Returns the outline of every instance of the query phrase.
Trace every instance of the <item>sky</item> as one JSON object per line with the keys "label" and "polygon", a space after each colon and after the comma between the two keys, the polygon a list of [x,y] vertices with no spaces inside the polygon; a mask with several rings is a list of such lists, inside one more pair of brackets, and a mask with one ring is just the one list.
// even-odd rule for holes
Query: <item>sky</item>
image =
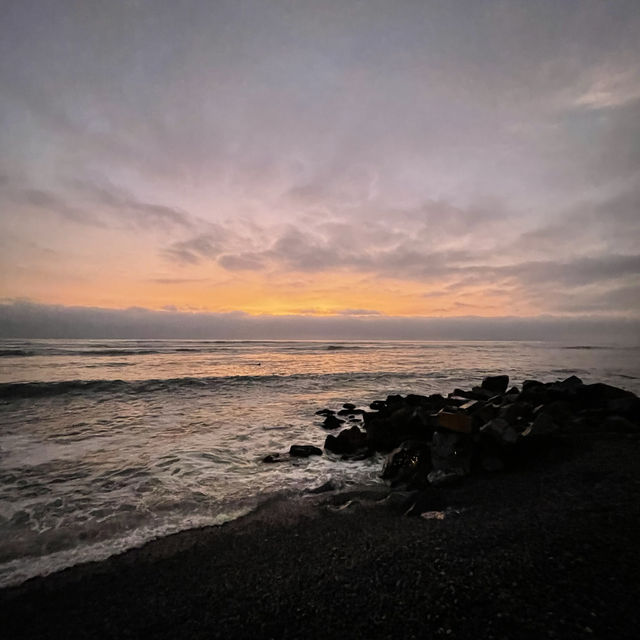
{"label": "sky", "polygon": [[640,337],[640,4],[635,0],[465,0],[415,1],[73,0],[4,2],[0,40],[0,335],[12,335],[27,325],[40,335],[74,329],[83,336],[99,317],[113,331],[139,310],[148,320],[149,335],[169,319],[189,335],[190,317],[227,333],[240,318],[258,338],[275,315],[294,334],[322,336],[329,326],[367,337],[373,325],[396,337],[412,334],[417,323],[452,317],[473,338],[479,327],[538,321],[547,333],[572,324],[614,334],[623,326]]}

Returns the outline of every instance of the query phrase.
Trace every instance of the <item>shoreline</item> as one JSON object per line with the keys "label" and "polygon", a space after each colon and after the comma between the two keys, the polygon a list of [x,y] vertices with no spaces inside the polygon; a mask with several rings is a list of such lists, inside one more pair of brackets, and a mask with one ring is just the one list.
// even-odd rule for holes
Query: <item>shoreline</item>
{"label": "shoreline", "polygon": [[473,476],[458,484],[434,488],[422,493],[415,513],[431,513],[428,519],[402,515],[416,495],[379,489],[330,493],[268,501],[249,514],[222,525],[179,532],[98,562],[84,564],[0,590],[0,624],[10,638],[61,637],[205,637],[210,638],[385,637],[536,638],[635,637],[640,619],[635,602],[640,586],[640,553],[636,541],[640,532],[640,469],[636,462],[639,434],[598,434],[569,436],[561,456],[553,451],[520,470]]}

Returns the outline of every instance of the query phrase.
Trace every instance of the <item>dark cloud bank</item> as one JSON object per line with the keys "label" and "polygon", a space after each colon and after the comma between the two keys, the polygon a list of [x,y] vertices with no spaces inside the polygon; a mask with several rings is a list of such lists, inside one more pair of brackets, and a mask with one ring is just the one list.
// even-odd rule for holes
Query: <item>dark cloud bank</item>
{"label": "dark cloud bank", "polygon": [[613,342],[640,344],[640,320],[632,318],[597,316],[565,317],[554,316],[489,318],[477,317],[432,318],[422,317],[394,317],[374,315],[306,316],[251,316],[240,312],[222,313],[159,311],[137,308],[118,310],[84,307],[69,307],[37,304],[26,302],[0,303],[0,338],[136,338],[143,339],[166,338],[221,339],[307,339],[510,340],[557,340],[573,343],[605,344]]}

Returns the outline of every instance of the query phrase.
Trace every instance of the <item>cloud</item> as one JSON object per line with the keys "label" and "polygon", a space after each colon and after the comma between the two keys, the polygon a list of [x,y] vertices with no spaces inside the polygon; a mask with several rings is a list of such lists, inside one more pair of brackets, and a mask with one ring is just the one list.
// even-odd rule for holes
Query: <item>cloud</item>
{"label": "cloud", "polygon": [[0,303],[0,337],[30,338],[141,338],[286,339],[387,339],[416,340],[424,339],[511,340],[538,340],[593,341],[601,345],[604,336],[615,336],[614,342],[640,344],[640,324],[638,320],[594,315],[569,318],[556,316],[484,318],[471,316],[452,318],[407,318],[371,315],[306,316],[302,315],[274,316],[251,316],[240,313],[203,313],[179,312],[171,309],[156,311],[139,308],[120,310],[83,307],[48,306],[22,301]]}
{"label": "cloud", "polygon": [[206,259],[216,259],[224,249],[224,239],[226,232],[222,229],[217,237],[209,234],[198,235],[188,240],[174,242],[168,247],[162,250],[162,254],[169,260],[183,264],[197,264]]}
{"label": "cloud", "polygon": [[196,226],[196,221],[189,213],[179,209],[160,204],[145,202],[140,200],[123,188],[110,184],[98,184],[94,182],[84,182],[76,180],[72,183],[77,192],[88,199],[90,203],[98,206],[128,225],[139,228],[159,225],[165,228],[180,227],[190,230]]}

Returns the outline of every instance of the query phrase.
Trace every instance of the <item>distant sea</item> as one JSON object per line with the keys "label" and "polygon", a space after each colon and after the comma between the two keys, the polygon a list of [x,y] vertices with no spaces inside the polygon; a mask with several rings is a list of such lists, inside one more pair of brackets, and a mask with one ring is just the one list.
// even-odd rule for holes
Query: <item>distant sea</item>
{"label": "distant sea", "polygon": [[603,381],[640,393],[640,347],[524,342],[392,342],[120,340],[4,340],[0,342],[0,587],[82,562],[101,559],[154,538],[190,528],[223,523],[247,513],[276,492],[293,496],[331,480],[341,486],[379,482],[381,459],[347,463],[325,456],[271,465],[260,462],[267,453],[286,451],[292,443],[322,445],[326,434],[315,411],[325,407],[338,408],[347,401],[365,408],[370,402],[393,393],[444,393],[479,382],[485,374],[508,373],[516,386],[528,377],[548,381],[575,374],[587,381]]}

